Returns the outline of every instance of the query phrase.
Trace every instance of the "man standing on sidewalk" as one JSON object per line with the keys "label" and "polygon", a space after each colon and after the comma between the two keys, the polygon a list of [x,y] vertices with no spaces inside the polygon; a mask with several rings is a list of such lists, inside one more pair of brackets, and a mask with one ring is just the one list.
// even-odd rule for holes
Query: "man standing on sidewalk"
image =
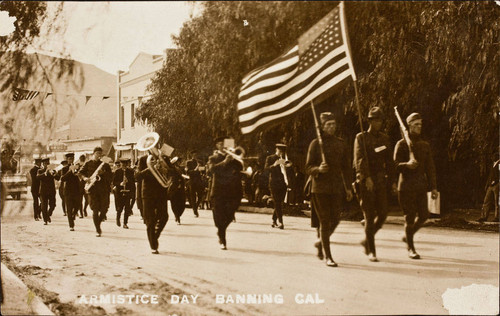
{"label": "man standing on sidewalk", "polygon": [[[398,190],[398,195],[399,203],[405,217],[405,236],[403,240],[407,243],[408,253],[409,258],[414,259],[420,259],[420,255],[416,252],[414,244],[414,235],[423,225],[430,215],[427,206],[427,191],[431,188],[433,199],[437,199],[436,172],[431,150],[429,143],[421,139],[422,121],[421,115],[417,113],[413,113],[408,116],[406,120],[409,130],[409,137],[412,144],[409,146],[404,138],[398,141],[395,148],[394,157],[397,172],[399,173]],[[410,152],[413,152],[415,159],[410,158]]]}

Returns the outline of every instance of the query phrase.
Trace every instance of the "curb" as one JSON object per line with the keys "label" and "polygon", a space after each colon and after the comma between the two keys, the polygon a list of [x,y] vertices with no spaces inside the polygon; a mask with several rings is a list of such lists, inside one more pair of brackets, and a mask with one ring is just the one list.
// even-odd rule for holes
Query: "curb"
{"label": "curb", "polygon": [[[15,313],[19,315],[26,314],[26,311],[32,312],[29,314],[38,315],[55,315],[44,303],[39,297],[33,294],[33,293],[5,264],[1,263],[1,273],[3,297],[3,301],[1,310],[2,314],[6,315]],[[23,295],[17,296],[12,293],[26,293]],[[21,310],[23,305],[25,310]],[[14,310],[9,310],[10,307]]]}

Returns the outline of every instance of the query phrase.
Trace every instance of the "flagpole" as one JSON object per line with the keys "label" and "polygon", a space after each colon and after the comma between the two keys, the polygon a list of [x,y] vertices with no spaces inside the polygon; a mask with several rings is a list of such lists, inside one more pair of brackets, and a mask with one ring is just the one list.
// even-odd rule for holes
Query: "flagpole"
{"label": "flagpole", "polygon": [[324,151],[323,142],[322,138],[319,124],[316,113],[314,105],[313,100],[311,100],[310,103],[312,111],[315,124],[315,128],[318,141],[320,148],[320,150],[323,164],[324,163],[326,163],[326,159]]}

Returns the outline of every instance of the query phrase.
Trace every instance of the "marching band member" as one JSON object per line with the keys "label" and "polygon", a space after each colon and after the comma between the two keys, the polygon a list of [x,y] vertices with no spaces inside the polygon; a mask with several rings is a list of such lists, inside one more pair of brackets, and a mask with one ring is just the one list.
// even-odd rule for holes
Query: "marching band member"
{"label": "marching band member", "polygon": [[42,167],[38,170],[37,174],[37,178],[40,182],[40,188],[39,192],[41,203],[41,209],[44,225],[51,222],[51,217],[56,205],[55,174],[56,172],[53,170],[49,170],[48,167],[50,163],[50,159],[48,157],[42,159]]}
{"label": "marching band member", "polygon": [[221,250],[227,250],[226,233],[226,229],[233,220],[235,212],[239,206],[243,194],[242,190],[241,173],[243,166],[229,154],[224,155],[222,152],[224,149],[224,138],[220,137],[215,140],[217,150],[214,155],[210,156],[207,165],[208,171],[212,176],[212,183],[210,195],[212,202],[213,216],[215,225],[218,229],[217,234],[219,238],[219,242]]}
{"label": "marching band member", "polygon": [[101,161],[102,153],[102,147],[96,147],[93,151],[93,158],[85,163],[78,173],[87,184],[94,183],[88,191],[90,202],[90,207],[93,212],[93,219],[97,234],[96,236],[100,237],[102,233],[101,227],[101,223],[105,217],[107,208],[109,204],[109,185],[111,177],[111,169],[109,165],[103,161]]}
{"label": "marching band member", "polygon": [[273,222],[271,227],[278,227],[277,220],[280,222],[279,227],[280,229],[284,229],[283,218],[283,206],[288,188],[288,181],[287,170],[286,168],[292,165],[286,161],[285,156],[287,146],[283,144],[276,144],[276,150],[275,154],[271,155],[266,158],[265,167],[269,173],[269,185],[274,203],[274,211],[272,217]]}
{"label": "marching band member", "polygon": [[67,211],[67,215],[70,231],[74,231],[74,222],[76,215],[78,211],[79,202],[81,206],[80,193],[80,180],[76,173],[78,166],[73,164],[74,158],[74,153],[67,153],[65,156],[68,163],[61,171],[61,183],[64,184],[63,194]]}
{"label": "marching band member", "polygon": [[174,214],[176,223],[179,225],[181,224],[180,219],[185,209],[186,196],[185,191],[185,182],[182,168],[179,165],[181,158],[177,157],[173,157],[169,162],[167,158],[166,160],[169,167],[167,175],[169,179],[169,185],[167,189],[167,194],[171,204],[172,210]]}
{"label": "marching band member", "polygon": [[187,174],[189,178],[187,182],[190,206],[192,207],[195,217],[199,217],[198,210],[198,206],[202,203],[204,187],[203,186],[203,182],[201,173],[198,169],[199,164],[197,160],[195,159],[196,151],[191,151],[192,158],[186,162]]}
{"label": "marching band member", "polygon": [[167,189],[162,186],[148,168],[147,161],[148,155],[143,155],[138,161],[138,165],[135,174],[136,181],[140,183],[141,191],[142,209],[143,218],[147,228],[147,234],[149,243],[153,254],[159,254],[159,244],[158,240],[168,220],[168,210]]}
{"label": "marching band member", "polygon": [[131,200],[135,192],[135,186],[134,171],[130,168],[127,167],[127,163],[131,160],[127,158],[121,158],[120,161],[120,168],[113,173],[113,177],[112,181],[113,185],[113,192],[115,196],[115,202],[117,215],[116,216],[116,222],[117,226],[121,226],[120,220],[121,214],[124,209],[124,215],[123,228],[128,229],[128,219],[132,212],[131,207]]}
{"label": "marching band member", "polygon": [[[79,193],[79,197],[78,208],[80,212],[80,216],[78,217],[82,218],[87,216],[87,209],[89,202],[88,194],[85,191],[85,182],[84,180],[80,178]],[[80,168],[82,168],[85,163],[86,158],[84,154],[80,155],[79,159],[76,165],[77,167],[77,175]],[[83,203],[84,201],[84,205],[82,205]]]}
{"label": "marching band member", "polygon": [[[64,184],[61,180],[59,183],[58,193],[60,197],[64,216],[68,215],[67,214],[66,205],[64,195]],[[57,172],[57,180],[60,180],[62,175],[62,169]],[[62,160],[61,163],[64,169],[64,167],[68,166],[68,161],[66,160]]]}

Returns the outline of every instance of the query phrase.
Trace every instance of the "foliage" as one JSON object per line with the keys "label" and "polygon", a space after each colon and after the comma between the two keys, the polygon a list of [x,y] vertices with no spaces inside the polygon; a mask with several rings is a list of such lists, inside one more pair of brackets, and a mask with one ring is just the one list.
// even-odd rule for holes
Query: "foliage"
{"label": "foliage", "polygon": [[[72,61],[65,59],[57,59],[49,65],[43,65],[38,54],[27,54],[29,50],[33,49],[33,43],[44,33],[60,33],[64,28],[64,23],[53,23],[61,20],[60,16],[64,3],[58,3],[53,11],[49,10],[45,1],[0,1],[0,10],[8,12],[9,16],[14,17],[15,30],[7,36],[0,36],[0,96],[9,97],[13,88],[25,88],[28,83],[39,85],[44,82],[52,85],[51,80],[58,79],[65,75],[72,75],[74,70]],[[37,128],[54,128],[54,116],[50,113],[56,113],[57,108],[48,108],[40,102],[5,102],[1,105],[0,130],[3,138],[10,142],[15,142],[19,141],[13,127],[16,121],[29,119]],[[6,144],[12,147],[13,144]]]}
{"label": "foliage", "polygon": [[[354,63],[358,78],[359,102],[364,114],[373,106],[380,106],[387,115],[387,131],[395,143],[400,136],[393,109],[396,105],[403,117],[418,111],[424,118],[424,136],[431,144],[438,169],[439,188],[442,192],[444,202],[470,203],[479,201],[492,154],[498,152],[499,70],[498,42],[499,34],[500,8],[493,2],[468,1],[418,2],[346,2],[346,12]],[[170,55],[163,69],[152,82],[150,88],[154,96],[137,115],[160,129],[167,142],[171,141],[181,150],[208,148],[210,139],[221,134],[231,135],[251,153],[265,153],[275,141],[285,141],[290,145],[295,162],[304,163],[306,147],[315,134],[310,112],[299,114],[287,122],[256,135],[240,137],[235,111],[241,78],[249,71],[270,61],[295,44],[298,37],[339,3],[337,2],[243,2],[205,2],[203,14],[185,23],[178,37],[173,38],[179,49]],[[339,116],[339,134],[352,144],[355,135],[359,130],[353,84],[348,84],[336,94],[317,106],[317,111],[332,110]]]}

